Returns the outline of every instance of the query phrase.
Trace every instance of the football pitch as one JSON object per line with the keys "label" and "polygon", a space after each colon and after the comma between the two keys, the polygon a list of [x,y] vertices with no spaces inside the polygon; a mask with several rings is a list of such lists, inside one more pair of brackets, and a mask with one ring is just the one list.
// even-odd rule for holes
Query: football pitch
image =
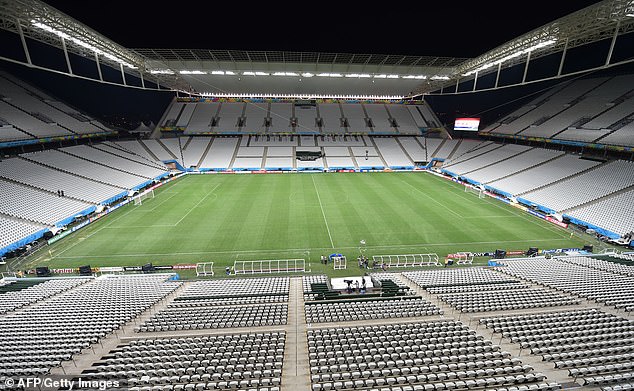
{"label": "football pitch", "polygon": [[442,260],[446,254],[460,251],[487,252],[497,249],[516,250],[582,247],[584,243],[566,230],[489,197],[479,198],[477,194],[466,193],[462,185],[422,172],[386,172],[382,173],[327,173],[260,175],[187,175],[155,190],[155,197],[143,201],[142,205],[128,204],[88,226],[39,251],[27,259],[26,267],[47,266],[54,268],[76,267],[88,264],[92,266],[138,266],[148,263],[159,265],[205,262],[214,262],[215,275],[222,275],[226,266],[232,266],[235,260],[307,259],[307,269],[332,275],[349,274],[320,264],[319,256],[340,253],[348,257],[348,269],[357,269],[356,258],[362,250],[367,256],[436,253]]}

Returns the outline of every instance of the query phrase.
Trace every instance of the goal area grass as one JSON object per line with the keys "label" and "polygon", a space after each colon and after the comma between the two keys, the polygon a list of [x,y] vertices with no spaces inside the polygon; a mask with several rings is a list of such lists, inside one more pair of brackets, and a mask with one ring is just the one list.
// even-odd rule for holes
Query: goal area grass
{"label": "goal area grass", "polygon": [[[93,267],[115,266],[168,265],[213,262],[216,275],[223,274],[226,266],[232,266],[236,260],[306,259],[306,269],[334,276],[350,275],[358,267],[356,260],[362,250],[366,256],[437,253],[441,261],[446,254],[458,252],[491,252],[497,249],[526,251],[530,246],[542,249],[583,247],[582,239],[570,235],[568,231],[490,197],[479,198],[477,194],[465,192],[462,185],[425,172],[379,172],[375,173],[319,173],[266,175],[246,174],[186,175],[155,190],[155,197],[143,200],[141,205],[128,204],[82,229],[48,246],[29,257],[23,267],[71,268],[89,264]],[[348,270],[333,270],[332,264],[322,265],[319,256],[341,253],[348,258]]]}

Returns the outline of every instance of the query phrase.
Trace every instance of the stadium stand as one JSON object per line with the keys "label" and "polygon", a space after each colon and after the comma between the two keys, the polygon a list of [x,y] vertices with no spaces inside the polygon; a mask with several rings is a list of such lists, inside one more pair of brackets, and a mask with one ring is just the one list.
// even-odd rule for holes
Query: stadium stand
{"label": "stadium stand", "polygon": [[381,137],[377,137],[372,139],[376,146],[377,150],[384,160],[388,167],[397,169],[412,168],[414,164],[407,155],[398,142],[396,138]]}
{"label": "stadium stand", "polygon": [[418,125],[410,110],[408,110],[408,106],[402,105],[386,105],[386,108],[389,112],[390,116],[396,123],[399,134],[411,134],[415,135],[420,133],[420,128],[423,127]]}
{"label": "stadium stand", "polygon": [[560,156],[564,155],[564,152],[538,148],[532,148],[514,156],[468,172],[468,177],[477,182],[487,184],[511,175],[522,172],[531,168],[545,163]]}
{"label": "stadium stand", "polygon": [[372,131],[371,133],[388,134],[396,133],[396,129],[391,119],[390,114],[387,110],[385,104],[380,104],[364,104],[363,107],[369,120],[371,125]]}
{"label": "stadium stand", "polygon": [[[291,119],[293,116],[293,103],[270,103],[270,112],[269,116],[271,125],[268,129],[269,133],[291,133],[293,129],[292,130],[291,123]],[[247,111],[247,117],[252,116]],[[248,104],[247,107],[251,106],[254,104]],[[265,131],[265,129],[262,129],[261,132]]]}
{"label": "stadium stand", "polygon": [[634,93],[631,88],[633,76],[627,74],[580,79],[563,83],[559,87],[540,95],[525,105],[511,113],[498,122],[487,126],[483,132],[495,134],[516,134],[522,136],[530,136],[582,142],[615,145],[632,146],[632,118],[634,114],[631,104]]}
{"label": "stadium stand", "polygon": [[[93,211],[95,206],[86,202],[67,197],[62,197],[47,191],[44,191],[15,183],[10,181],[0,180],[0,213],[33,222],[52,226],[72,216],[87,214],[87,210]],[[17,193],[21,197],[14,197]]]}
{"label": "stadium stand", "polygon": [[211,138],[205,137],[189,137],[186,142],[182,143],[183,147],[182,151],[183,159],[183,167],[188,168],[197,168],[203,155],[208,149],[212,140]]}
{"label": "stadium stand", "polygon": [[207,329],[281,325],[287,323],[288,304],[283,303],[288,301],[289,289],[289,277],[272,277],[270,278],[258,278],[223,280],[208,280],[198,281],[188,285],[184,291],[175,298],[174,304],[154,315],[142,325],[135,328],[136,332],[201,329]]}
{"label": "stadium stand", "polygon": [[449,320],[383,325],[313,329],[308,331],[308,346],[312,391],[350,389],[427,390],[464,389],[486,388],[492,390],[522,384],[530,385],[534,390],[556,390],[562,388],[558,383],[546,381],[546,377],[527,364],[479,336],[460,322]]}
{"label": "stadium stand", "polygon": [[53,193],[57,196],[56,191],[63,189],[66,197],[69,197],[90,203],[97,204],[117,196],[123,192],[121,188],[74,175],[67,172],[60,171],[34,162],[17,157],[4,160],[0,163],[0,177]]}
{"label": "stadium stand", "polygon": [[306,320],[307,323],[341,322],[348,320],[365,320],[439,315],[443,312],[434,305],[420,297],[414,296],[406,296],[399,298],[370,298],[362,300],[340,300],[342,301],[331,300],[327,302],[307,302],[305,306]]}
{"label": "stadium stand", "polygon": [[631,345],[634,334],[634,326],[631,321],[596,309],[585,309],[580,310],[485,318],[479,322],[517,344],[523,349],[529,349],[531,354],[540,355],[544,361],[553,363],[555,368],[567,370],[570,377],[585,387],[600,386],[621,382],[634,381],[634,368],[631,363]]}
{"label": "stadium stand", "polygon": [[[220,104],[215,102],[207,103],[200,102],[195,104],[195,109],[184,131],[185,135],[194,134],[202,134],[211,132],[214,119],[217,115]],[[176,102],[172,106],[182,107],[184,103]],[[172,107],[167,113],[168,118],[172,113]]]}
{"label": "stadium stand", "polygon": [[603,304],[627,311],[634,309],[633,288],[634,281],[631,277],[621,275],[598,269],[565,262],[567,257],[557,257],[553,259],[540,258],[533,258],[510,260],[504,260],[500,263],[506,266],[497,269],[501,272],[565,292],[571,293],[586,299],[596,301]]}
{"label": "stadium stand", "polygon": [[501,190],[507,193],[517,196],[548,185],[583,172],[601,164],[600,162],[592,160],[582,159],[579,156],[571,154],[564,154],[559,157],[537,164],[533,167],[515,174],[503,177],[494,181],[487,183],[490,187]]}
{"label": "stadium stand", "polygon": [[[45,299],[73,288],[92,280],[90,277],[72,277],[63,279],[52,279],[40,281],[19,281],[15,280],[10,282],[11,291],[4,285],[0,297],[0,313],[5,314],[31,304]],[[23,285],[35,284],[24,288]]]}
{"label": "stadium stand", "polygon": [[22,158],[59,170],[124,189],[131,189],[148,180],[148,177],[143,176],[126,172],[73,155],[66,153],[61,150],[50,149],[41,152],[29,153],[21,155]]}
{"label": "stadium stand", "polygon": [[469,173],[496,163],[502,162],[506,162],[506,160],[522,154],[530,150],[530,147],[519,145],[509,144],[501,146],[494,144],[473,151],[469,153],[464,154],[458,158],[449,161],[443,165],[443,169],[459,175],[466,175],[470,177]]}
{"label": "stadium stand", "polygon": [[341,106],[337,103],[323,103],[318,106],[319,117],[321,121],[321,129],[323,133],[330,133],[341,134],[346,133],[346,129],[343,124],[343,114],[341,110]]}
{"label": "stadium stand", "polygon": [[634,216],[631,205],[634,205],[634,190],[629,190],[624,192],[608,196],[609,197],[599,199],[589,204],[571,209],[564,214],[566,217],[593,225],[618,234],[622,236],[634,231]]}
{"label": "stadium stand", "polygon": [[[48,374],[51,370],[118,329],[124,324],[135,318],[178,287],[180,283],[166,281],[166,275],[125,275],[121,276],[108,276],[83,283],[73,289],[69,289],[58,294],[35,302],[23,309],[18,309],[0,318],[0,350],[3,358],[0,368],[0,376],[23,376]],[[28,345],[24,343],[26,337],[29,341]]]}
{"label": "stadium stand", "polygon": [[[136,390],[142,387],[152,387],[163,390],[235,390],[280,391],[285,348],[286,332],[264,332],[262,333],[227,334],[174,338],[158,338],[134,340],[114,349],[100,362],[83,371],[82,376],[95,381],[118,380],[130,390]],[[187,353],[174,347],[187,346]]]}
{"label": "stadium stand", "polygon": [[294,106],[294,116],[297,121],[295,126],[294,131],[299,134],[304,134],[308,133],[312,134],[316,134],[320,133],[320,128],[317,119],[318,115],[316,106]]}
{"label": "stadium stand", "polygon": [[240,131],[240,127],[239,124],[245,107],[245,103],[239,103],[223,102],[220,107],[217,119],[217,124],[214,130],[221,133],[236,133]]}
{"label": "stadium stand", "polygon": [[627,161],[618,160],[606,163],[585,172],[534,191],[522,195],[522,199],[529,203],[538,204],[559,212],[567,210],[598,199],[634,185],[634,163]]}
{"label": "stadium stand", "polygon": [[[247,103],[245,107],[245,112],[242,118],[242,132],[257,133],[265,133],[267,129],[267,122],[269,119],[269,103]],[[271,116],[273,116],[273,108],[271,108]]]}
{"label": "stadium stand", "polygon": [[2,99],[0,99],[0,115],[3,121],[1,141],[57,136],[70,136],[78,134],[112,132],[102,124],[54,99],[33,87],[3,71],[0,75],[0,90],[2,90]]}
{"label": "stadium stand", "polygon": [[16,219],[8,216],[0,216],[0,248],[7,248],[11,245],[31,236],[47,228],[45,225]]}

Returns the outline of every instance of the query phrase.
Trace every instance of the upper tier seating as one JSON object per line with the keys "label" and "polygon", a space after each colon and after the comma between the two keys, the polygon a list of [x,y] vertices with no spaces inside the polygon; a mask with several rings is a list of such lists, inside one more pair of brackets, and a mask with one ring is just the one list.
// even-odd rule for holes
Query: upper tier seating
{"label": "upper tier seating", "polygon": [[55,193],[59,190],[64,190],[65,196],[96,204],[116,196],[122,193],[123,189],[114,186],[91,180],[35,163],[31,161],[19,158],[4,159],[0,164],[0,177],[5,178],[44,190]]}
{"label": "upper tier seating", "polygon": [[110,132],[108,128],[88,116],[77,111],[58,101],[35,88],[5,72],[0,72],[0,141],[6,141],[55,136],[71,136],[77,134]]}
{"label": "upper tier seating", "polygon": [[566,210],[586,203],[620,190],[634,185],[634,162],[622,161],[613,161],[600,166],[594,169],[532,192],[523,195],[522,197],[528,201],[545,206],[558,212]]}

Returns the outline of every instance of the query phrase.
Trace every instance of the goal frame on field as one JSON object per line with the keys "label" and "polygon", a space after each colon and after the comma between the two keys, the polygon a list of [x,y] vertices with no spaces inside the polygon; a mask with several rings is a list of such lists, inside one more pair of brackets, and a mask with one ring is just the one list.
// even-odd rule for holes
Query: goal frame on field
{"label": "goal frame on field", "polygon": [[147,199],[150,199],[155,197],[154,191],[152,188],[151,190],[138,194],[132,197],[132,201],[135,206],[139,206],[142,205],[143,201]]}
{"label": "goal frame on field", "polygon": [[485,190],[481,188],[469,186],[464,186],[465,190],[465,192],[470,193],[477,194],[478,196],[478,198],[485,198]]}

